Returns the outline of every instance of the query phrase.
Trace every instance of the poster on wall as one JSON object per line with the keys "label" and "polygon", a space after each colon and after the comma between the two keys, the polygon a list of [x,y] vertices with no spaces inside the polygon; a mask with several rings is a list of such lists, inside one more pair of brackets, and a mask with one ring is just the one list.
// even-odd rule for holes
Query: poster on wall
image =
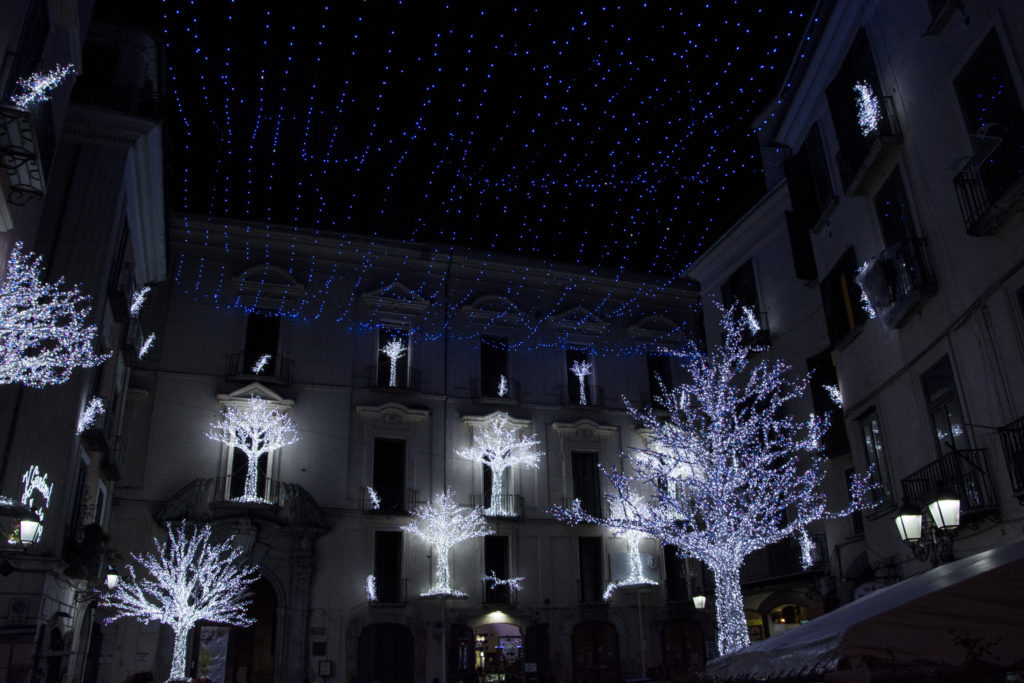
{"label": "poster on wall", "polygon": [[200,631],[197,672],[200,678],[208,679],[212,683],[226,683],[226,666],[230,628],[221,626],[201,626]]}

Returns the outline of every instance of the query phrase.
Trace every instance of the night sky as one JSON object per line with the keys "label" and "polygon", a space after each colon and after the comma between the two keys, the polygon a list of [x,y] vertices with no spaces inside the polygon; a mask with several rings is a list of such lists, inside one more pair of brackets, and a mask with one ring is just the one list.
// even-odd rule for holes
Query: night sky
{"label": "night sky", "polygon": [[318,229],[437,243],[455,242],[488,253],[499,252],[665,275],[677,273],[764,191],[756,145],[749,128],[756,114],[776,95],[805,27],[812,1],[675,3],[513,2],[283,2],[271,0],[164,0],[159,24],[167,47],[170,209]]}

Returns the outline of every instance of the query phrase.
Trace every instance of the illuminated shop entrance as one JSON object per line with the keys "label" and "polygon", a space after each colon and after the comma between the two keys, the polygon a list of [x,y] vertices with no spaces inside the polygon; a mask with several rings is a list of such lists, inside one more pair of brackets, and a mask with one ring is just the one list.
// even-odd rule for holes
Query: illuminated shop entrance
{"label": "illuminated shop entrance", "polygon": [[490,683],[499,681],[514,680],[511,676],[519,676],[523,670],[523,641],[521,629],[513,624],[494,623],[480,626],[475,629],[475,654],[477,671],[483,673],[479,681]]}

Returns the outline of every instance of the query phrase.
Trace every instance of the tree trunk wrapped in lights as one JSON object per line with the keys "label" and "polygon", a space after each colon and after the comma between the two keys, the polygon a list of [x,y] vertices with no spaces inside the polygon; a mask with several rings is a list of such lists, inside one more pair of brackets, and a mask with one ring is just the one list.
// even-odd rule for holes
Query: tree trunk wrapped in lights
{"label": "tree trunk wrapped in lights", "polygon": [[247,455],[247,468],[244,495],[236,500],[243,502],[268,502],[259,496],[257,478],[259,457],[282,447],[296,442],[298,438],[291,418],[270,401],[252,395],[242,407],[231,405],[225,409],[206,435],[210,439],[221,442],[230,448],[237,448]]}
{"label": "tree trunk wrapped in lights", "polygon": [[15,244],[8,261],[6,273],[0,283],[0,384],[19,383],[36,388],[66,382],[75,367],[96,367],[109,356],[94,354],[93,345],[97,332],[96,325],[87,325],[90,298],[74,287],[64,291],[63,277],[51,284],[43,283],[41,258],[29,252],[23,252],[21,242]]}
{"label": "tree trunk wrapped in lights", "polygon": [[454,500],[454,493],[450,488],[443,494],[435,494],[432,505],[420,505],[412,514],[414,521],[401,528],[434,545],[437,552],[437,560],[434,583],[429,590],[420,595],[426,597],[466,597],[465,593],[451,587],[449,564],[449,552],[452,547],[465,540],[490,534],[494,531],[488,526],[479,508],[459,506]]}
{"label": "tree trunk wrapped in lights", "polygon": [[[804,395],[809,378],[788,378],[790,368],[782,361],[765,359],[753,366],[748,358],[754,349],[742,343],[743,329],[753,326],[746,311],[735,307],[723,312],[722,324],[725,334],[723,345],[703,355],[694,344],[681,356],[691,378],[658,398],[662,414],[630,408],[630,414],[651,431],[647,446],[625,455],[632,467],[627,471],[606,473],[613,486],[610,518],[596,519],[576,505],[568,509],[555,506],[553,513],[565,521],[602,524],[618,532],[629,529],[648,534],[676,547],[680,556],[700,559],[715,576],[719,654],[729,654],[750,644],[745,622],[739,572],[745,558],[753,552],[790,536],[800,540],[805,568],[810,560],[807,526],[814,521],[847,515],[860,507],[869,489],[870,472],[852,482],[850,504],[841,512],[828,512],[822,486],[826,463],[819,443],[827,428],[827,417],[811,415],[805,423],[781,412],[785,404]],[[636,498],[634,490],[648,492]]]}
{"label": "tree trunk wrapped in lights", "polygon": [[250,601],[247,596],[247,589],[259,576],[259,568],[241,563],[243,552],[233,541],[233,537],[220,544],[210,543],[211,528],[208,524],[195,529],[183,521],[178,527],[168,523],[169,540],[166,545],[154,539],[156,554],[131,555],[149,576],[137,575],[133,566],[127,565],[127,576],[122,578],[114,589],[101,595],[100,606],[114,610],[114,615],[103,620],[108,624],[121,617],[133,617],[145,624],[153,621],[170,625],[175,635],[170,681],[186,680],[186,660],[189,632],[200,620],[239,626],[252,626],[255,622],[245,614]]}
{"label": "tree trunk wrapped in lights", "polygon": [[507,517],[515,515],[515,509],[509,509],[504,489],[506,472],[511,466],[520,465],[527,468],[536,469],[543,453],[535,449],[541,443],[535,434],[528,436],[521,434],[522,427],[511,422],[511,418],[506,412],[497,412],[482,427],[474,428],[472,445],[468,448],[455,451],[458,457],[474,462],[482,463],[491,470],[491,503],[484,513],[488,515]]}
{"label": "tree trunk wrapped in lights", "polygon": [[381,352],[389,358],[390,365],[389,380],[388,387],[397,387],[397,361],[404,356],[406,352],[406,348],[399,339],[392,339],[381,348]]}

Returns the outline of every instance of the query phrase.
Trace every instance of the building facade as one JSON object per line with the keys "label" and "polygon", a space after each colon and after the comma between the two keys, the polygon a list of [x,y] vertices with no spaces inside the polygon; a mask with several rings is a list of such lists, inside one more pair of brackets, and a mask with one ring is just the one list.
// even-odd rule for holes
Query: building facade
{"label": "building facade", "polygon": [[[870,508],[850,518],[825,522],[827,554],[820,568],[803,582],[803,607],[830,608],[949,560],[1020,539],[1024,338],[1024,152],[1022,7],[1014,2],[921,2],[895,3],[819,3],[784,89],[756,123],[769,187],[766,197],[709,249],[687,272],[699,282],[709,321],[714,318],[713,297],[753,306],[763,318],[769,352],[789,361],[797,371],[813,372],[811,400],[794,411],[831,412],[833,427],[825,451],[831,467],[827,485],[835,509],[846,504],[846,481],[872,467],[877,485]],[[960,500],[961,522],[954,538],[937,528],[927,509],[943,493]],[[902,542],[893,519],[905,503],[923,511],[923,538],[914,545]],[[750,619],[771,621],[772,604],[754,584],[746,591]],[[841,408],[831,402],[826,385],[838,386]]]}

